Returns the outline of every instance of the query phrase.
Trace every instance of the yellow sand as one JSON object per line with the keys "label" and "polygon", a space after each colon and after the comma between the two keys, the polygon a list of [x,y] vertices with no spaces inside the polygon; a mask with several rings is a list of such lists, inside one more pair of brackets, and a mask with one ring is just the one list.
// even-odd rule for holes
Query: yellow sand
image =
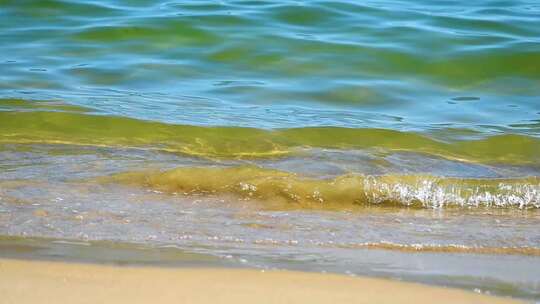
{"label": "yellow sand", "polygon": [[424,286],[418,284],[368,278],[358,278],[329,274],[322,274],[282,271],[267,271],[232,269],[166,268],[138,267],[120,267],[85,264],[0,259],[0,304],[14,303],[18,304],[33,303],[67,303],[71,304],[86,303],[213,303],[311,303],[439,303],[518,303],[514,300],[491,297],[460,290]]}

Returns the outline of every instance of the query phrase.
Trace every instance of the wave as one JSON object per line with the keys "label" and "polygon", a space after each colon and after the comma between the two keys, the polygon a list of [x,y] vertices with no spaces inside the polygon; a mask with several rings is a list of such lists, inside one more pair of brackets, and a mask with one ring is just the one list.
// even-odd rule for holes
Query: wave
{"label": "wave", "polygon": [[209,127],[185,125],[176,125],[146,121],[123,117],[106,116],[72,112],[0,111],[0,143],[41,143],[120,147],[129,147],[165,151],[212,158],[224,158],[228,159],[277,157],[297,153],[304,148],[320,148],[352,150],[369,149],[381,154],[398,151],[409,151],[434,155],[446,158],[471,162],[540,165],[540,139],[530,136],[510,134],[492,136],[475,140],[439,141],[419,133],[369,128],[311,127],[269,130],[239,127]]}
{"label": "wave", "polygon": [[515,208],[540,208],[540,179],[535,177],[508,179],[470,179],[437,177],[426,175],[390,175],[372,176],[348,174],[331,179],[322,179],[306,178],[293,173],[250,166],[237,166],[235,167],[186,167],[165,171],[147,171],[123,173],[101,178],[100,182],[111,182],[144,187],[159,191],[180,195],[230,195],[245,200],[263,201],[271,208],[297,208],[348,209],[360,206],[388,206],[428,208],[459,207],[463,208],[476,207]]}

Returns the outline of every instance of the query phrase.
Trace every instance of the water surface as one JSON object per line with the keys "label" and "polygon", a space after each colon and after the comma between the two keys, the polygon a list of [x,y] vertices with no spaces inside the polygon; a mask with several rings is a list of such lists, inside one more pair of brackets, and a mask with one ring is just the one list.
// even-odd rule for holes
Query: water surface
{"label": "water surface", "polygon": [[59,259],[125,264],[200,265],[295,269],[388,277],[531,299],[540,298],[539,265],[540,145],[540,6],[537,1],[343,1],[180,1],[130,0],[22,1],[0,0],[0,256]]}

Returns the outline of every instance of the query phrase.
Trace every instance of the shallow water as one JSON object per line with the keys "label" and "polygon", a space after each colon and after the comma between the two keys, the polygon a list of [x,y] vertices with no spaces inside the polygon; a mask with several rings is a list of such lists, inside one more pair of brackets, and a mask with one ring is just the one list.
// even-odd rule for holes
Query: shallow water
{"label": "shallow water", "polygon": [[176,265],[210,265],[297,269],[389,277],[532,299],[540,299],[540,285],[536,271],[540,262],[540,101],[540,5],[535,1],[365,1],[154,1],[138,0],[0,1],[0,255],[36,258],[54,258],[104,262]]}
{"label": "shallow water", "polygon": [[[523,174],[523,167],[501,167],[436,160],[430,166],[422,155],[405,154],[388,156],[389,162],[386,166],[373,166],[370,155],[340,151],[314,151],[301,157],[257,160],[211,160],[176,154],[134,149],[98,148],[89,146],[13,144],[3,146],[0,155],[4,171],[0,178],[0,246],[0,256],[93,262],[171,266],[229,266],[268,269],[279,268],[374,276],[464,288],[481,292],[538,300],[540,284],[535,270],[540,262],[539,214],[536,206],[480,204],[441,203],[440,196],[429,195],[431,190],[411,186],[400,193],[417,198],[411,205],[399,200],[361,203],[347,201],[353,195],[389,195],[374,189],[357,190],[361,185],[335,189],[330,183],[333,178],[339,179],[346,169],[372,173],[373,180],[388,178],[399,182],[412,175],[399,175],[400,170],[410,171],[403,161],[419,171],[421,162],[434,170],[453,172],[454,176],[440,179],[443,183],[454,180],[471,189],[479,183],[500,183],[495,174]],[[508,180],[520,185],[531,182],[518,177]],[[319,187],[318,197],[301,195]],[[287,199],[289,194],[298,194],[299,200]],[[537,191],[538,184],[531,184],[529,191]],[[390,176],[380,172],[397,172]]]}

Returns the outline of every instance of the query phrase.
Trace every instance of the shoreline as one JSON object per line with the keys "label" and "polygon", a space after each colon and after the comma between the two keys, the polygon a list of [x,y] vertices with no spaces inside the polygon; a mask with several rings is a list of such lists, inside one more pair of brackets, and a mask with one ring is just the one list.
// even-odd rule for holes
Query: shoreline
{"label": "shoreline", "polygon": [[365,277],[352,277],[340,275],[277,270],[267,271],[247,269],[221,268],[177,268],[100,265],[96,264],[37,261],[0,258],[0,293],[2,297],[1,303],[37,303],[47,298],[56,303],[203,303],[301,303],[305,302],[314,303],[432,303],[436,301],[440,303],[523,303],[515,299],[495,297],[457,289],[430,286],[412,283]]}

